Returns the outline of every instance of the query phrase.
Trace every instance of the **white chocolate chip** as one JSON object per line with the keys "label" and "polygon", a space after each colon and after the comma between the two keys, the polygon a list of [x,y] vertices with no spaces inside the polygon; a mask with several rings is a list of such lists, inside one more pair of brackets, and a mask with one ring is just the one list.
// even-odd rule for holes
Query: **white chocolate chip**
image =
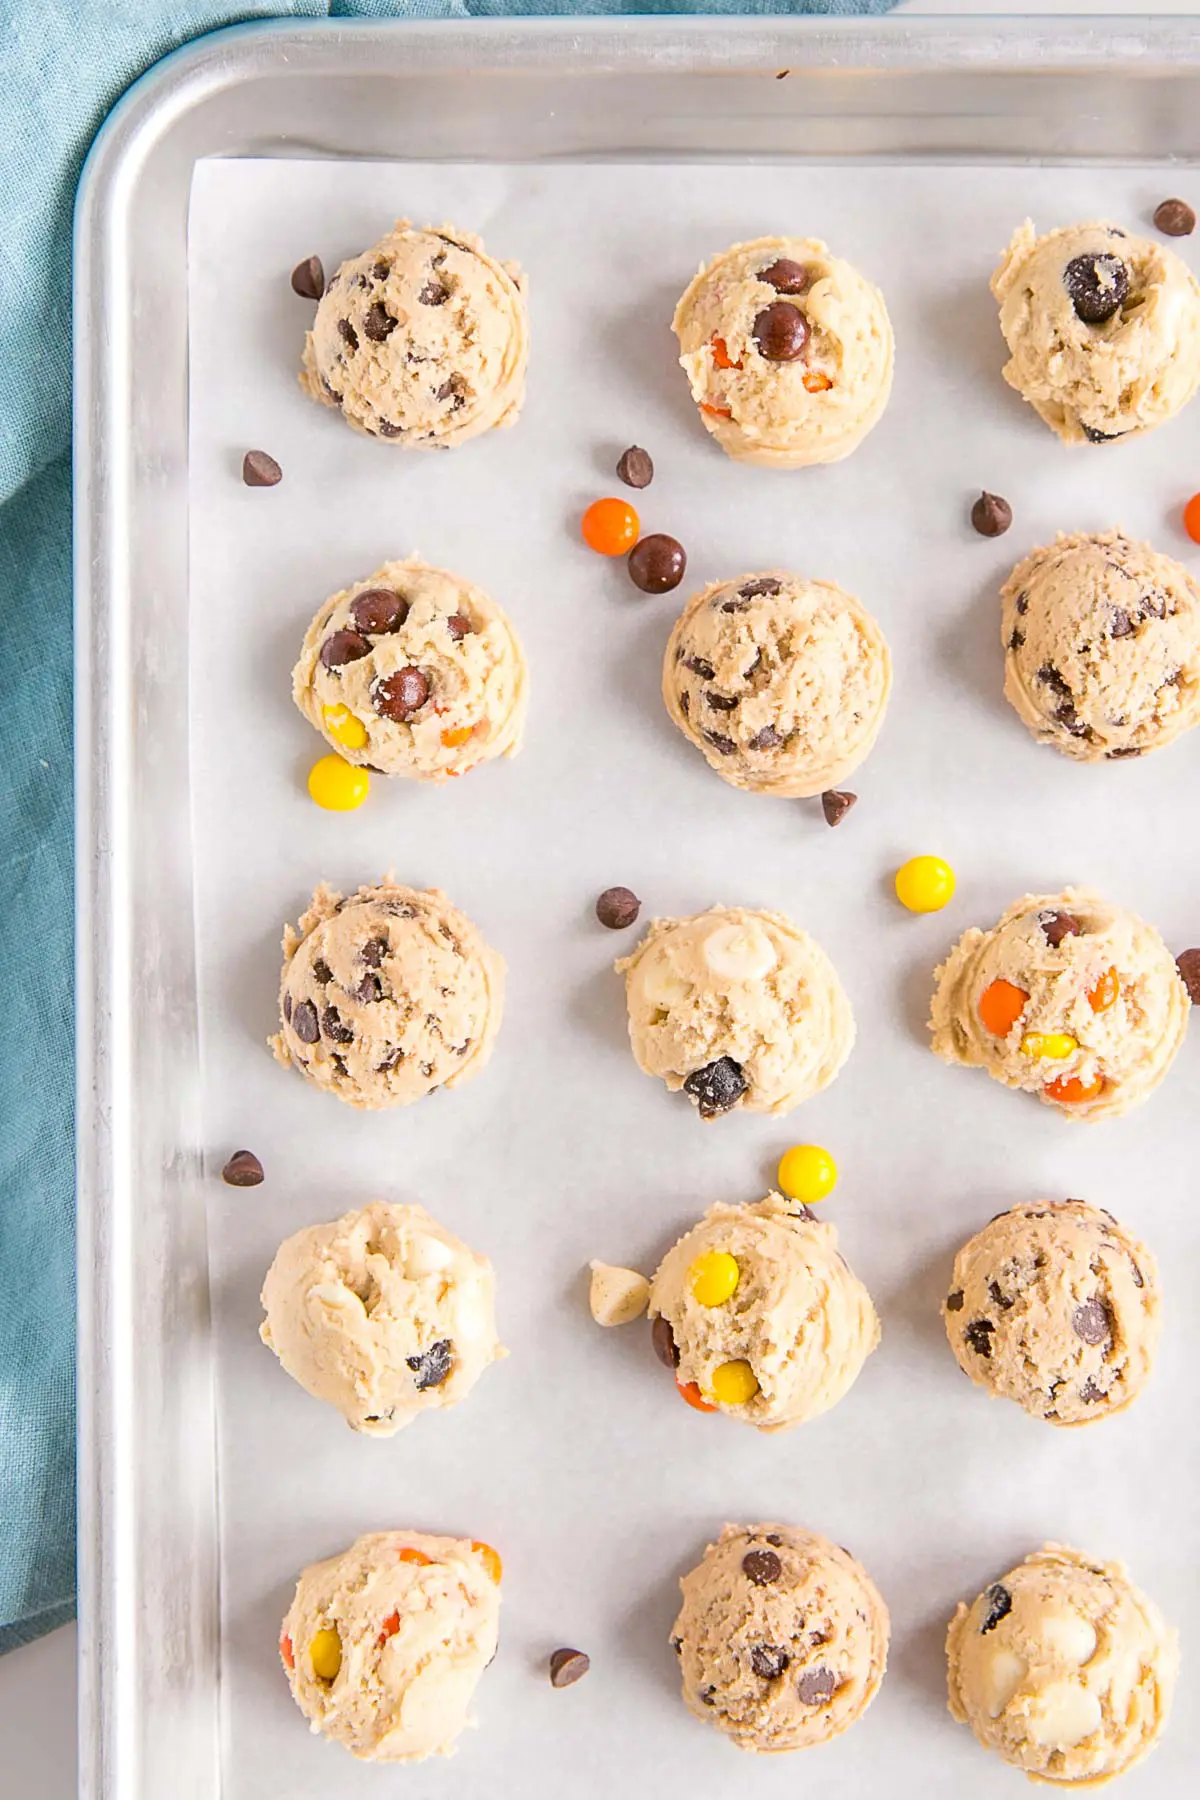
{"label": "white chocolate chip", "polygon": [[1047,1685],[1029,1703],[1027,1714],[1029,1731],[1035,1742],[1046,1748],[1070,1749],[1093,1734],[1101,1724],[1102,1710],[1099,1698],[1076,1681],[1064,1680]]}
{"label": "white chocolate chip", "polygon": [[1038,1622],[1038,1641],[1053,1660],[1062,1662],[1072,1667],[1081,1667],[1089,1661],[1096,1649],[1097,1637],[1094,1627],[1089,1620],[1077,1614],[1064,1612],[1046,1616]]}
{"label": "white chocolate chip", "polygon": [[591,1276],[589,1300],[592,1317],[598,1325],[608,1327],[626,1324],[641,1316],[647,1309],[650,1290],[649,1282],[639,1272],[593,1260],[590,1264]]}
{"label": "white chocolate chip", "polygon": [[761,980],[776,963],[776,953],[767,935],[755,926],[728,925],[720,927],[709,934],[703,944],[704,961],[712,973],[723,979],[750,982]]}
{"label": "white chocolate chip", "polygon": [[652,1004],[668,1008],[687,1000],[691,992],[691,986],[673,971],[665,956],[660,953],[647,958],[642,977],[643,989],[647,998]]}
{"label": "white chocolate chip", "polygon": [[453,1261],[453,1251],[439,1239],[430,1235],[423,1234],[412,1237],[405,1258],[405,1269],[410,1276],[417,1277],[442,1271]]}
{"label": "white chocolate chip", "polygon": [[1028,1671],[1028,1665],[1024,1659],[1008,1648],[997,1648],[986,1662],[984,1674],[984,1700],[990,1717],[997,1718],[1006,1708]]}
{"label": "white chocolate chip", "polygon": [[461,1283],[456,1297],[455,1320],[458,1336],[465,1342],[472,1342],[482,1338],[490,1332],[490,1326],[486,1310],[481,1297],[479,1282],[473,1278],[468,1278]]}

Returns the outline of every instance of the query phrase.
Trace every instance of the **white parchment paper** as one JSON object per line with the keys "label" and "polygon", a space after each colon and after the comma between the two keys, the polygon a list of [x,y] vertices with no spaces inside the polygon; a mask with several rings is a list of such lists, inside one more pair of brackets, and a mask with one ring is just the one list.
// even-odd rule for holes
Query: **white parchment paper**
{"label": "white parchment paper", "polygon": [[[1184,1632],[1185,1686],[1166,1742],[1121,1793],[1175,1800],[1200,1756],[1200,1719],[1188,1702],[1197,1651],[1198,1041],[1187,1046],[1162,1091],[1129,1119],[1085,1128],[931,1057],[924,1028],[932,967],[967,924],[990,924],[1023,891],[1089,882],[1156,923],[1176,951],[1200,939],[1196,740],[1140,762],[1086,769],[1033,744],[1002,700],[996,588],[1016,558],[1060,529],[1126,528],[1195,563],[1178,508],[1200,482],[1200,405],[1149,440],[1108,449],[1064,449],[1000,381],[1002,349],[986,279],[1013,226],[1108,215],[1136,229],[1181,178],[1163,171],[729,166],[412,166],[216,161],[199,165],[191,210],[192,786],[220,1421],[227,1800],[345,1800],[365,1794],[600,1798],[634,1786],[707,1800],[820,1785],[854,1800],[992,1800],[1021,1788],[945,1711],[943,1634],[951,1610],[1046,1537],[1122,1558]],[[584,1267],[593,1255],[645,1267],[712,1201],[760,1198],[783,1148],[808,1139],[834,1150],[842,1179],[826,1210],[883,1317],[883,1343],[847,1400],[820,1421],[775,1439],[682,1406],[639,1325],[605,1334],[589,1320]],[[359,813],[327,815],[308,801],[304,775],[324,746],[291,705],[288,674],[309,618],[327,593],[412,550],[485,586],[516,620],[532,665],[532,711],[523,754],[439,791],[380,779]],[[312,251],[331,269],[401,215],[473,229],[532,275],[532,370],[520,425],[450,455],[413,456],[358,437],[302,397],[294,376],[311,307],[290,292],[289,269]],[[346,888],[387,871],[447,890],[509,960],[509,1005],[491,1069],[469,1086],[392,1115],[356,1115],[270,1060],[281,929],[321,878]],[[831,833],[815,804],[751,797],[726,787],[669,725],[658,696],[660,654],[673,617],[694,585],[777,564],[838,580],[876,612],[896,657],[895,698],[851,816]],[[261,1277],[283,1235],[377,1196],[418,1199],[495,1261],[508,1362],[488,1372],[467,1404],[381,1443],[359,1439],[285,1377],[257,1339]],[[486,1538],[506,1559],[501,1655],[478,1691],[478,1724],[452,1761],[381,1775],[307,1735],[277,1664],[276,1637],[298,1568],[374,1528],[411,1525]],[[637,939],[596,925],[593,898],[613,882],[637,889],[647,919],[727,900],[782,908],[811,930],[837,963],[858,1015],[859,1045],[834,1087],[783,1122],[735,1116],[709,1127],[633,1065],[613,958]],[[898,337],[895,397],[867,444],[837,468],[787,474],[732,466],[695,419],[667,321],[697,263],[736,239],[787,229],[821,236],[883,286]],[[837,1744],[793,1758],[748,1759],[684,1713],[668,1641],[678,1580],[722,1522],[783,1518],[817,1526],[862,1557],[893,1609],[890,1674],[870,1714]],[[1089,1430],[1060,1433],[970,1387],[952,1361],[937,1313],[955,1247],[996,1211],[1021,1198],[1072,1194],[1109,1207],[1149,1240],[1165,1275],[1166,1327],[1157,1376],[1132,1412]],[[678,535],[691,557],[684,589],[652,600],[580,544],[576,522],[633,441],[656,458],[642,524]],[[911,917],[889,895],[893,868],[921,850],[945,854],[959,873],[958,897],[939,916]],[[966,511],[981,485],[1010,497],[1014,529],[994,543],[972,533]],[[544,1659],[560,1643],[587,1649],[593,1673],[568,1693],[549,1689]],[[259,1190],[227,1190],[216,1177],[226,1153],[246,1144],[267,1166]],[[238,468],[252,446],[283,463],[278,489],[246,490]]]}

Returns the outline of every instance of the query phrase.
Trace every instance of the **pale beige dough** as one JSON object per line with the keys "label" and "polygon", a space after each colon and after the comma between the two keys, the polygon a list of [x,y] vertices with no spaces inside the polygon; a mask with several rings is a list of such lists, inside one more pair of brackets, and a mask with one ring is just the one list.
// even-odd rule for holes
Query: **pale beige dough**
{"label": "pale beige dough", "polygon": [[637,949],[614,965],[625,977],[631,1047],[642,1071],[661,1078],[672,1091],[684,1090],[706,1119],[739,1107],[752,1112],[783,1114],[826,1087],[834,1079],[853,1047],[855,1028],[850,1005],[831,962],[814,940],[780,913],[718,906],[690,918],[654,920]]}
{"label": "pale beige dough", "polygon": [[[302,713],[344,759],[388,774],[442,783],[497,757],[515,755],[520,746],[528,699],[528,673],[522,648],[510,620],[486,594],[458,577],[414,559],[390,562],[324,602],[308,630],[293,675],[293,699]],[[425,695],[416,708],[407,708],[400,677],[415,672],[424,681]]]}
{"label": "pale beige dough", "polygon": [[516,263],[500,263],[488,255],[480,239],[448,225],[420,230],[401,219],[376,245],[341,265],[327,286],[304,346],[301,384],[312,399],[337,409],[355,430],[409,448],[454,447],[490,429],[514,424],[523,402],[528,346],[525,277]]}
{"label": "pale beige dough", "polygon": [[673,628],[664,657],[662,691],[669,716],[719,775],[736,787],[783,797],[813,796],[837,785],[865,760],[881,728],[891,684],[891,657],[879,627],[860,602],[833,583],[813,581],[779,570],[710,585],[691,598]]}
{"label": "pale beige dough", "polygon": [[[891,390],[894,355],[892,328],[881,293],[849,263],[837,257],[818,239],[772,236],[735,245],[701,268],[679,301],[673,321],[684,367],[705,428],[734,460],[785,468],[835,462],[853,451],[882,416]],[[808,337],[802,356],[789,362],[764,358],[754,339],[754,322],[766,308],[781,301],[797,307],[807,323]],[[761,278],[781,260],[799,265],[807,272],[802,292],[790,296]]]}
{"label": "pale beige dough", "polygon": [[816,1533],[793,1525],[769,1523],[750,1527],[725,1525],[717,1542],[706,1549],[701,1563],[681,1579],[683,1603],[673,1629],[672,1643],[679,1655],[684,1703],[694,1716],[721,1731],[739,1748],[759,1752],[783,1752],[811,1747],[841,1734],[861,1717],[882,1683],[887,1657],[890,1621],[884,1601],[865,1570],[849,1552]]}
{"label": "pale beige dough", "polygon": [[[946,1062],[985,1069],[996,1081],[1034,1094],[1069,1118],[1088,1121],[1118,1116],[1146,1100],[1166,1074],[1186,1034],[1190,1001],[1175,962],[1158,933],[1132,913],[1111,905],[1091,890],[1069,888],[1056,895],[1028,895],[1014,903],[991,930],[968,929],[936,972],[930,1024],[933,1052]],[[1019,1016],[1002,1037],[987,1028],[980,1014],[981,997],[999,980],[1027,996]],[[1077,927],[1055,945],[1046,934],[1057,935],[1062,920]]]}
{"label": "pale beige dough", "polygon": [[281,1028],[269,1042],[279,1063],[297,1068],[310,1082],[358,1109],[404,1106],[443,1086],[454,1088],[480,1071],[490,1056],[503,1008],[504,962],[440,889],[414,890],[388,878],[344,898],[322,883],[296,928],[285,926],[280,1004]]}
{"label": "pale beige dough", "polygon": [[1047,1544],[985,1590],[969,1607],[961,1602],[949,1627],[947,1642],[949,1707],[956,1720],[969,1724],[980,1743],[1036,1780],[1073,1786],[1095,1786],[1127,1771],[1153,1748],[1166,1723],[1179,1665],[1177,1634],[1166,1626],[1156,1606],[1132,1584],[1122,1563],[1099,1563],[1066,1546]]}
{"label": "pale beige dough", "polygon": [[597,1324],[609,1328],[629,1323],[646,1313],[651,1285],[638,1271],[593,1260],[590,1265],[589,1305],[592,1316]]}
{"label": "pale beige dough", "polygon": [[411,1423],[421,1412],[452,1406],[465,1399],[484,1369],[505,1353],[498,1340],[494,1315],[494,1276],[491,1263],[433,1220],[423,1207],[375,1201],[360,1210],[295,1233],[280,1246],[260,1294],[266,1317],[259,1334],[290,1376],[315,1397],[335,1407],[356,1431],[385,1438]]}
{"label": "pale beige dough", "polygon": [[942,1313],[952,1351],[965,1374],[992,1394],[1014,1400],[1030,1414],[1063,1427],[1088,1424],[1125,1409],[1138,1397],[1153,1368],[1162,1321],[1157,1266],[1151,1252],[1109,1213],[1078,1200],[1025,1202],[997,1216],[961,1248],[957,1255]]}
{"label": "pale beige dough", "polygon": [[[280,1649],[294,1700],[312,1727],[365,1761],[418,1762],[433,1754],[452,1755],[459,1732],[473,1722],[468,1713],[479,1678],[497,1650],[500,1591],[482,1546],[463,1539],[397,1530],[364,1535],[342,1553],[304,1569],[282,1626]],[[314,1671],[311,1646],[318,1633],[335,1632],[340,1644],[340,1668],[330,1681]]]}
{"label": "pale beige dough", "polygon": [[[671,1333],[669,1341],[654,1333],[660,1354],[673,1343],[676,1381],[698,1385],[702,1398],[726,1414],[768,1432],[784,1430],[820,1415],[845,1397],[880,1338],[880,1327],[869,1294],[837,1250],[837,1230],[801,1205],[772,1192],[755,1205],[716,1205],[670,1249],[652,1279],[649,1302],[651,1320],[662,1318]],[[693,1271],[713,1254],[734,1259],[738,1282],[729,1297],[716,1305],[701,1303],[694,1290]],[[714,1371],[734,1362],[748,1363],[757,1386],[748,1402],[723,1403],[714,1392]]]}
{"label": "pale beige dough", "polygon": [[[1010,353],[1003,377],[1066,443],[1101,442],[1143,433],[1171,419],[1191,398],[1200,384],[1200,285],[1184,261],[1165,245],[1131,235],[1104,221],[1066,226],[1039,237],[1028,219],[1016,231],[991,280],[992,293],[1000,303],[1000,325]],[[1089,290],[1121,301],[1111,318],[1089,323],[1077,311],[1066,281],[1077,281],[1082,271]]]}
{"label": "pale beige dough", "polygon": [[1005,695],[1033,736],[1076,759],[1093,762],[1134,757],[1169,744],[1200,721],[1200,588],[1181,564],[1115,531],[1097,534],[1060,535],[1052,545],[1034,551],[1016,566],[1002,590],[1002,637],[1005,650]]}

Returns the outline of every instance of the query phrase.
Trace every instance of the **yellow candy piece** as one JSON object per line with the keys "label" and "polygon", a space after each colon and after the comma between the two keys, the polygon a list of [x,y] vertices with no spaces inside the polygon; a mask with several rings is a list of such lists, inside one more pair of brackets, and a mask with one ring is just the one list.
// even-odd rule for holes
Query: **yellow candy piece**
{"label": "yellow candy piece", "polygon": [[727,1252],[705,1252],[690,1265],[688,1276],[692,1294],[699,1304],[706,1307],[718,1307],[730,1299],[738,1286],[740,1270],[736,1259]]}
{"label": "yellow candy piece", "polygon": [[364,725],[344,704],[323,706],[322,715],[325,728],[329,735],[345,748],[356,750],[363,748],[368,740],[368,734]]}
{"label": "yellow candy piece", "polygon": [[309,1646],[309,1655],[314,1675],[325,1681],[332,1682],[338,1675],[342,1662],[342,1647],[339,1633],[334,1628],[323,1628],[314,1635]]}
{"label": "yellow candy piece", "polygon": [[895,874],[895,889],[898,899],[908,910],[918,913],[927,913],[941,910],[953,897],[956,885],[955,873],[944,860],[935,856],[923,855],[909,859]]}
{"label": "yellow candy piece", "polygon": [[1021,1049],[1024,1054],[1035,1058],[1053,1060],[1065,1060],[1079,1047],[1078,1040],[1070,1033],[1028,1033],[1022,1038]]}
{"label": "yellow candy piece", "polygon": [[746,1405],[759,1391],[759,1384],[750,1363],[744,1360],[734,1360],[718,1366],[713,1372],[711,1383],[711,1397],[718,1405],[733,1406]]}
{"label": "yellow candy piece", "polygon": [[366,770],[350,764],[337,754],[331,753],[317,760],[310,771],[308,779],[308,790],[313,801],[326,810],[343,811],[354,810],[366,800],[369,789],[369,775]]}
{"label": "yellow candy piece", "polygon": [[777,1181],[780,1191],[788,1198],[809,1205],[818,1203],[831,1193],[838,1179],[838,1170],[834,1157],[821,1146],[810,1144],[795,1145],[784,1153],[778,1166]]}

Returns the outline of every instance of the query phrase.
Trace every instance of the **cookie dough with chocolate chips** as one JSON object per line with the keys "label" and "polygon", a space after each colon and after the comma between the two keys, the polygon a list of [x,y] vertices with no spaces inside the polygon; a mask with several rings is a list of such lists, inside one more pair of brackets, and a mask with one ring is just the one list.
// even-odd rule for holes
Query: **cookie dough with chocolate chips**
{"label": "cookie dough with chocolate chips", "polygon": [[278,1647],[293,1697],[311,1727],[364,1761],[414,1763],[436,1754],[451,1755],[460,1731],[474,1722],[468,1714],[477,1683],[497,1649],[500,1601],[498,1557],[482,1542],[394,1529],[362,1536],[344,1552],[304,1569],[282,1626]]}
{"label": "cookie dough with chocolate chips", "polygon": [[1161,1303],[1156,1264],[1149,1250],[1110,1214],[1078,1200],[1026,1202],[995,1217],[958,1252],[942,1314],[951,1348],[963,1372],[993,1395],[1011,1399],[1034,1416],[1063,1427],[1088,1424],[1125,1409],[1139,1396],[1153,1366],[1159,1340]]}
{"label": "cookie dough with chocolate chips", "polygon": [[1200,722],[1200,589],[1183,565],[1116,531],[1099,534],[1059,535],[1052,545],[1036,550],[1016,566],[1002,591],[1002,635],[1005,652],[1005,695],[1034,737],[1075,759],[1092,762],[1132,758],[1167,745]]}
{"label": "cookie dough with chocolate chips", "polygon": [[375,246],[341,265],[328,284],[305,342],[300,383],[312,399],[337,410],[356,431],[409,448],[455,447],[490,429],[514,424],[523,402],[528,346],[525,276],[515,263],[499,263],[487,254],[480,239],[450,227],[420,229],[401,219]]}
{"label": "cookie dough with chocolate chips", "polygon": [[683,1091],[706,1121],[739,1108],[781,1115],[830,1085],[849,1055],[856,1033],[850,1005],[830,960],[811,937],[782,914],[746,908],[716,907],[685,919],[655,919],[637,949],[614,965],[625,977],[631,1047],[640,1069],[663,1080],[671,1091]]}
{"label": "cookie dough with chocolate chips", "polygon": [[707,1405],[769,1433],[804,1423],[831,1408],[846,1395],[880,1338],[880,1326],[869,1295],[837,1250],[837,1230],[801,1205],[773,1192],[753,1205],[717,1204],[670,1249],[651,1281],[649,1306],[656,1352],[668,1351],[677,1384],[695,1384]]}
{"label": "cookie dough with chocolate chips", "polygon": [[369,1436],[388,1437],[412,1422],[421,1412],[455,1405],[466,1397],[488,1364],[506,1355],[497,1338],[494,1316],[494,1277],[491,1263],[433,1220],[422,1207],[375,1201],[360,1210],[295,1233],[281,1245],[266,1276],[261,1297],[266,1316],[259,1335],[290,1376],[309,1393],[337,1408],[352,1428]]}
{"label": "cookie dough with chocolate chips", "polygon": [[712,584],[692,597],[674,626],[663,661],[662,692],[670,718],[724,779],[739,788],[788,798],[814,796],[834,787],[863,762],[879,734],[891,685],[891,656],[879,627],[860,602],[837,586],[777,570]]}
{"label": "cookie dough with chocolate chips", "polygon": [[1069,888],[1058,894],[1024,896],[990,930],[969,929],[936,972],[930,1024],[933,1052],[946,1062],[985,1069],[997,1082],[1034,1094],[1069,1118],[1088,1121],[1117,1116],[1144,1102],[1165,1076],[1186,1034],[1190,1001],[1185,983],[1159,934],[1132,913],[1111,905],[1091,890]]}
{"label": "cookie dough with chocolate chips", "polygon": [[522,648],[510,621],[490,597],[460,578],[414,559],[390,562],[325,602],[308,629],[293,675],[293,699],[302,713],[344,759],[382,773],[442,783],[497,757],[515,755],[520,746],[528,699],[528,675]]}
{"label": "cookie dough with chocolate chips", "polygon": [[1178,1670],[1178,1640],[1153,1603],[1133,1585],[1123,1564],[1097,1562],[1072,1549],[1050,1542],[982,1592],[970,1606],[960,1603],[948,1630],[948,1706],[956,1720],[969,1725],[980,1743],[1036,1780],[1064,1785],[1093,1786],[1126,1772],[1152,1750],[1166,1724]]}
{"label": "cookie dough with chocolate chips", "polygon": [[385,880],[343,898],[322,883],[296,928],[284,926],[280,1029],[269,1042],[280,1064],[294,1067],[312,1083],[358,1109],[379,1109],[410,1104],[439,1087],[456,1087],[479,1072],[489,1059],[502,1014],[504,962],[484,941],[477,928],[438,889],[416,890]]}
{"label": "cookie dough with chocolate chips", "polygon": [[878,1691],[885,1671],[890,1628],[887,1609],[874,1583],[854,1557],[819,1534],[793,1525],[768,1523],[750,1527],[727,1525],[696,1567],[681,1579],[683,1602],[670,1639],[680,1659],[683,1698],[691,1714],[722,1732],[741,1750],[783,1752],[807,1748],[838,1736],[860,1718]]}
{"label": "cookie dough with chocolate chips", "polygon": [[1000,325],[1011,355],[1003,377],[1066,443],[1101,443],[1143,433],[1174,417],[1200,386],[1200,284],[1180,256],[1163,245],[1131,235],[1108,223],[1080,223],[1039,236],[1028,219],[1016,232],[990,282],[1000,306]]}
{"label": "cookie dough with chocolate chips", "polygon": [[734,460],[784,468],[834,462],[850,454],[880,419],[891,391],[894,351],[892,328],[881,292],[819,240],[779,236],[738,243],[701,268],[679,301],[672,324],[703,425]]}

